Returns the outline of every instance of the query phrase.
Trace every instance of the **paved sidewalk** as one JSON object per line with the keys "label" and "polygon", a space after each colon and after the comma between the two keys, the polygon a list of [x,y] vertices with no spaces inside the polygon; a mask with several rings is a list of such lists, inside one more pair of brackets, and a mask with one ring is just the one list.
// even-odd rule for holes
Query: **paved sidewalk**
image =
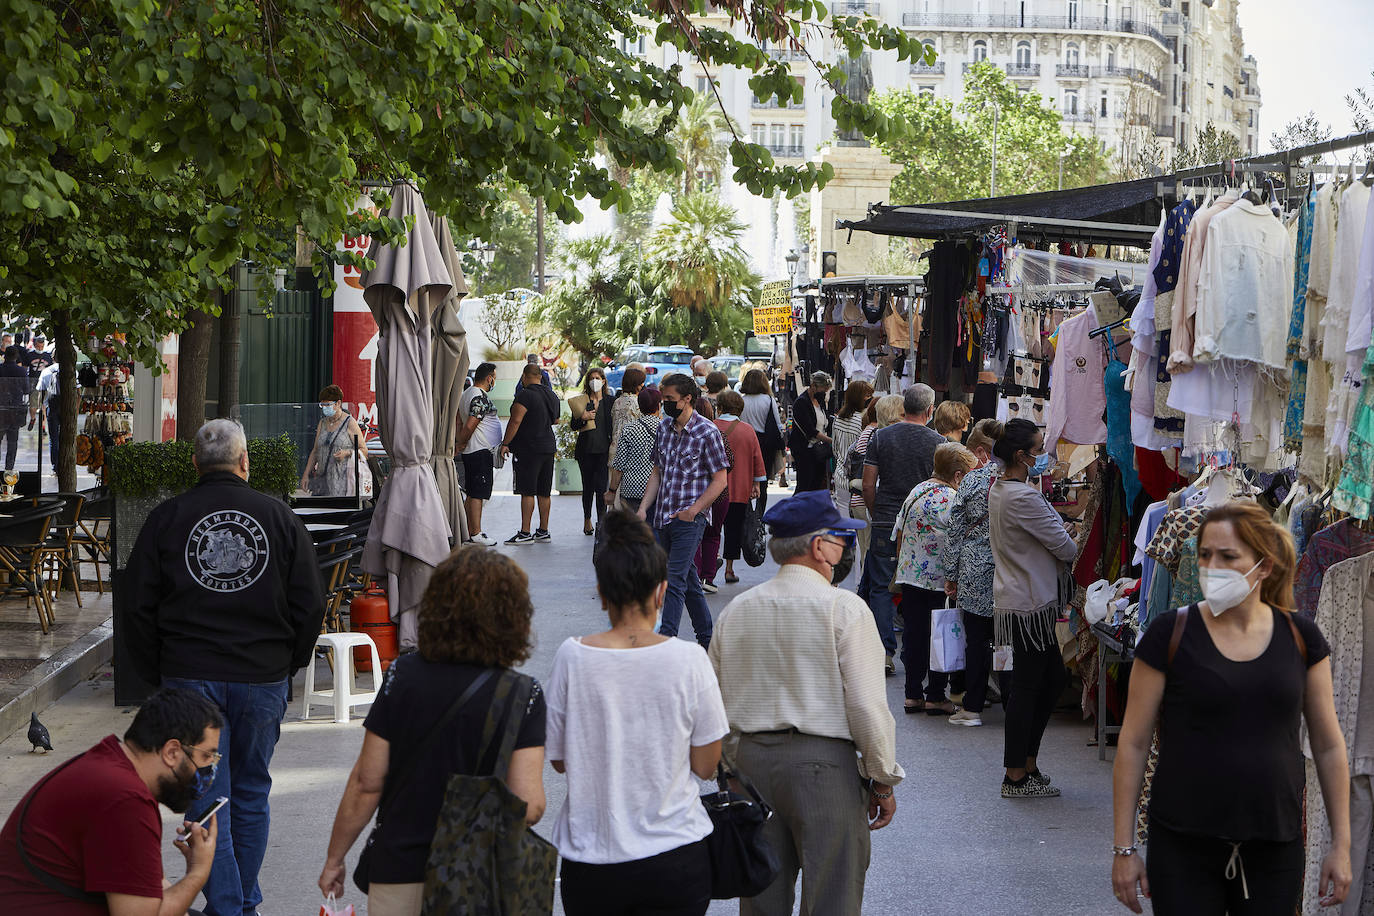
{"label": "paved sidewalk", "polygon": [[[1005,801],[999,797],[1002,733],[1000,708],[985,712],[983,729],[955,728],[940,717],[902,715],[901,673],[888,681],[889,704],[897,714],[898,756],[909,776],[897,790],[898,811],[892,825],[874,835],[864,914],[982,914],[989,916],[1108,914],[1116,911],[1109,884],[1110,769],[1087,744],[1093,732],[1074,712],[1064,711],[1052,723],[1040,761],[1065,793],[1059,800]],[[274,762],[273,831],[263,875],[263,916],[316,913],[319,899],[316,884],[335,808],[362,740],[361,717],[337,726],[324,708],[302,723],[299,698],[291,705]],[[530,572],[536,612],[536,651],[524,670],[540,678],[548,676],[557,647],[566,637],[598,631],[606,626],[590,568],[591,538],[582,536],[579,499],[554,497],[552,543],[503,548]],[[108,667],[39,714],[52,732],[55,753],[30,756],[21,730],[0,743],[0,817],[7,817],[25,790],[60,761],[127,727],[131,711],[115,709]],[[488,532],[501,539],[518,525],[518,501],[506,491],[488,505]],[[734,595],[772,575],[772,562],[756,570],[739,564],[742,582],[707,598],[717,614]],[[565,780],[548,768],[545,777],[549,809],[536,830],[547,836],[564,797]],[[185,869],[171,842],[176,820],[167,816],[164,829],[167,875],[178,878]],[[717,902],[710,914],[737,913],[737,903]],[[364,914],[362,896],[354,890],[347,898]],[[353,866],[361,839],[348,860]]]}

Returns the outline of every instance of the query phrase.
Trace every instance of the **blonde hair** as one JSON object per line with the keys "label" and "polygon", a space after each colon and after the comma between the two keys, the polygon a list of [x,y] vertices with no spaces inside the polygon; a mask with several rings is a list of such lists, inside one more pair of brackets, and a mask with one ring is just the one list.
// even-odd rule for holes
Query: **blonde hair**
{"label": "blonde hair", "polygon": [[958,473],[970,471],[978,464],[977,459],[970,450],[961,444],[952,442],[946,442],[935,449],[933,459],[933,477],[946,482],[953,482]]}
{"label": "blonde hair", "polygon": [[875,417],[879,428],[884,428],[902,420],[905,414],[904,400],[902,395],[887,395],[877,400],[875,407]]}
{"label": "blonde hair", "polygon": [[1260,592],[1262,601],[1278,609],[1291,612],[1296,606],[1293,585],[1297,561],[1295,545],[1291,533],[1273,521],[1266,511],[1253,501],[1233,500],[1209,510],[1198,531],[1197,538],[1200,547],[1207,526],[1216,522],[1227,522],[1231,524],[1238,538],[1250,548],[1259,560],[1272,560],[1272,569],[1261,584]]}
{"label": "blonde hair", "polygon": [[944,435],[965,429],[971,420],[971,411],[962,401],[948,400],[938,405],[935,411],[932,426],[937,433]]}
{"label": "blonde hair", "polygon": [[997,420],[989,418],[978,421],[965,438],[964,443],[969,449],[984,448],[990,455],[997,440],[1001,438],[1003,433],[1003,424]]}

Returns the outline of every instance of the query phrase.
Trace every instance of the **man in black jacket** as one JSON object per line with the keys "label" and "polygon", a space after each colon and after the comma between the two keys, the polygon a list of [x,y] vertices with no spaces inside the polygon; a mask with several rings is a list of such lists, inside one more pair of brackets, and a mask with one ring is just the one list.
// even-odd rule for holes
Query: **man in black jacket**
{"label": "man in black jacket", "polygon": [[152,683],[198,691],[220,706],[224,721],[218,746],[222,758],[207,796],[229,796],[230,804],[220,812],[218,841],[213,869],[205,890],[208,916],[252,915],[263,898],[257,880],[267,845],[269,822],[270,763],[286,708],[289,677],[311,661],[324,610],[323,589],[310,536],[284,502],[248,487],[249,464],[244,433],[235,422],[220,419],[207,422],[197,433],[193,460],[201,479],[193,490],[164,502],[148,515],[128,563],[129,623],[132,662],[141,677]]}
{"label": "man in black jacket", "polygon": [[4,350],[4,361],[0,365],[0,435],[5,445],[5,470],[13,470],[16,462],[19,432],[24,423],[29,394],[28,370],[21,362],[20,347],[12,345]]}

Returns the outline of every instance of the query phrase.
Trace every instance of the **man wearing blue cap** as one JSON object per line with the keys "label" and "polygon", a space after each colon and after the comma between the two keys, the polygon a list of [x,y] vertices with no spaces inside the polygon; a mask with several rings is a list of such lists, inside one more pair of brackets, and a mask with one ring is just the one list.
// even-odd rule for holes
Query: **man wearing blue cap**
{"label": "man wearing blue cap", "polygon": [[802,875],[802,913],[860,913],[873,831],[887,825],[896,811],[892,787],[905,776],[895,757],[895,722],[887,706],[884,685],[884,651],[871,612],[862,597],[832,586],[847,574],[861,520],[840,516],[826,490],[804,492],[769,507],[764,519],[771,529],[770,552],[781,568],[772,579],[737,596],[720,614],[708,652],[716,672],[731,728],[735,764],[776,810],[764,830],[783,864],[778,879],[759,896],[741,900],[741,916],[789,916],[793,911],[797,873]]}

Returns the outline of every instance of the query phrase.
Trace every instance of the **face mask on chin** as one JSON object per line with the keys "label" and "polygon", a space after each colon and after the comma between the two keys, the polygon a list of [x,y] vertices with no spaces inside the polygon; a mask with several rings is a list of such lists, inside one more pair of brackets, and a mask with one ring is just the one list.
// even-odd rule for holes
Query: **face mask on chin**
{"label": "face mask on chin", "polygon": [[157,800],[174,813],[185,813],[193,802],[203,798],[209,790],[213,782],[215,771],[214,765],[191,770],[189,778],[182,779],[179,769],[173,771],[171,775],[163,778],[160,784]]}
{"label": "face mask on chin", "polygon": [[1252,584],[1248,579],[1249,573],[1254,572],[1263,561],[1258,561],[1246,574],[1233,569],[1214,569],[1206,567],[1199,567],[1199,575],[1201,590],[1210,611],[1216,617],[1245,601],[1253,590],[1258,586],[1258,582]]}

